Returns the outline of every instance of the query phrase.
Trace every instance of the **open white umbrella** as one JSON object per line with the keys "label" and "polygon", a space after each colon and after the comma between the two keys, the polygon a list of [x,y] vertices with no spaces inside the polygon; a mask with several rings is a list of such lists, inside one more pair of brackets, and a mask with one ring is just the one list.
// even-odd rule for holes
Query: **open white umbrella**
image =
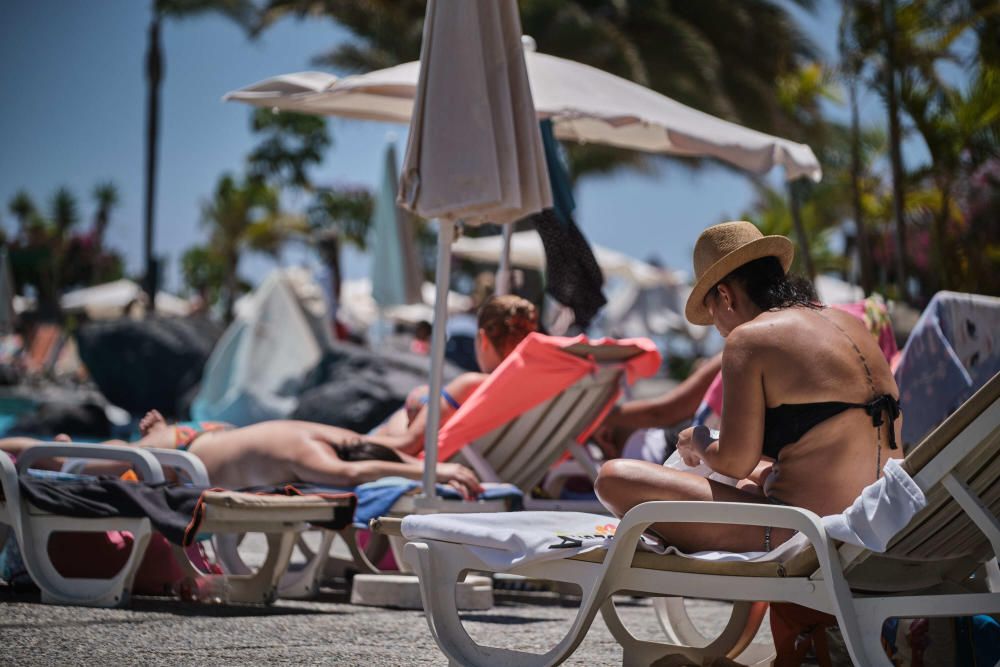
{"label": "open white umbrella", "polygon": [[[525,37],[525,61],[537,116],[552,119],[557,138],[610,145],[636,150],[685,156],[713,157],[752,173],[763,174],[775,166],[783,166],[789,181],[804,177],[819,181],[823,171],[809,146],[746,128],[688,107],[648,88],[582,63],[536,52],[531,37]],[[305,72],[275,77],[227,94],[224,99],[303,112],[403,123],[410,122],[420,66],[418,61],[344,78],[317,72]]]}
{"label": "open white umbrella", "polygon": [[[596,260],[606,278],[619,278],[635,284],[642,288],[679,285],[687,281],[684,273],[659,268],[620,252],[595,244],[591,244]],[[512,233],[509,246],[510,266],[540,271],[545,269],[545,256],[544,247],[537,233],[531,230]],[[505,241],[498,235],[474,238],[466,236],[458,239],[452,246],[451,255],[485,264],[499,264]]]}
{"label": "open white umbrella", "polygon": [[[760,176],[778,165],[785,169],[794,224],[808,272],[814,273],[792,182],[804,178],[819,182],[823,172],[810,146],[746,128],[699,111],[628,80],[578,62],[536,52],[533,38],[523,37],[528,76],[537,116],[551,119],[558,139],[603,144],[642,151],[692,157],[712,157]],[[402,123],[410,122],[421,62],[416,61],[360,75],[341,78],[319,72],[304,72],[267,79],[225,95],[224,99],[309,113]]]}

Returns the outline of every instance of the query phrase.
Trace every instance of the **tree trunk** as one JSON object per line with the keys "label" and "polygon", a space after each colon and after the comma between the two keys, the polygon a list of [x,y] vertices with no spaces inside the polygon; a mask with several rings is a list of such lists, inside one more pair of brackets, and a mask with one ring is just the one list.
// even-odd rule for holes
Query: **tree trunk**
{"label": "tree trunk", "polygon": [[932,253],[932,275],[931,283],[934,292],[944,289],[951,289],[954,277],[952,273],[953,268],[948,260],[951,256],[946,247],[948,241],[947,236],[947,226],[950,216],[950,183],[943,182],[938,184],[941,197],[940,209],[934,219],[934,233]]}
{"label": "tree trunk", "polygon": [[154,15],[149,27],[149,41],[146,59],[146,72],[148,88],[146,140],[145,208],[144,252],[145,268],[144,287],[149,297],[150,312],[155,312],[155,302],[158,274],[153,254],[155,193],[158,139],[159,95],[163,76],[162,54],[160,47],[160,16],[154,6]]}
{"label": "tree trunk", "polygon": [[906,231],[904,221],[904,178],[901,151],[901,134],[898,97],[896,88],[897,70],[895,47],[895,15],[896,9],[895,0],[882,0],[886,57],[885,81],[888,113],[891,167],[893,187],[893,208],[896,233],[896,269],[899,298],[908,302],[912,301],[907,288],[906,245]]}
{"label": "tree trunk", "polygon": [[873,282],[871,254],[871,247],[867,229],[864,219],[861,197],[861,170],[860,124],[857,97],[857,78],[853,74],[848,87],[851,112],[851,175],[852,205],[857,234],[861,286],[866,296],[873,292]]}
{"label": "tree trunk", "polygon": [[788,188],[789,203],[793,225],[800,248],[800,253],[802,260],[803,266],[810,280],[815,280],[816,274],[815,267],[811,255],[808,243],[808,239],[801,218],[798,193],[799,187],[799,181],[789,181]]}
{"label": "tree trunk", "polygon": [[224,319],[227,324],[231,323],[234,317],[234,309],[238,287],[238,277],[237,273],[238,269],[239,257],[236,252],[227,252],[226,257],[225,295],[224,308]]}

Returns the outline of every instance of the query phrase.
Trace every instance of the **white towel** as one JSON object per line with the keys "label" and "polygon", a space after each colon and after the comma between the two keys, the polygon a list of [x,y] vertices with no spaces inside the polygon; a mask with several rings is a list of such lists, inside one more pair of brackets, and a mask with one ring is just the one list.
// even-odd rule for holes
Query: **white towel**
{"label": "white towel", "polygon": [[821,522],[831,538],[877,552],[885,552],[889,542],[901,529],[907,525],[914,515],[926,505],[926,499],[922,491],[901,466],[898,459],[890,459],[883,468],[883,476],[876,482],[866,487],[852,505],[839,514],[823,517]]}
{"label": "white towel", "polygon": [[[498,572],[528,563],[569,557],[595,549],[609,548],[620,520],[600,515],[574,512],[539,511],[535,512],[411,515],[402,520],[402,533],[409,540],[428,539],[463,544],[477,557]],[[822,524],[831,538],[879,552],[884,551],[892,537],[903,528],[926,503],[924,494],[894,458],[885,464],[882,479],[865,488],[859,498],[842,514],[823,517]],[[745,552],[705,551],[688,554],[671,547],[664,548],[645,536],[639,547],[652,551],[712,561],[745,562],[784,560],[806,544],[804,535],[798,535],[770,552]]]}
{"label": "white towel", "polygon": [[402,533],[408,540],[429,539],[465,544],[473,554],[491,566],[500,570],[528,562],[564,558],[609,545],[618,523],[617,519],[601,515],[573,512],[539,511],[535,512],[411,515],[404,517],[402,524]]}

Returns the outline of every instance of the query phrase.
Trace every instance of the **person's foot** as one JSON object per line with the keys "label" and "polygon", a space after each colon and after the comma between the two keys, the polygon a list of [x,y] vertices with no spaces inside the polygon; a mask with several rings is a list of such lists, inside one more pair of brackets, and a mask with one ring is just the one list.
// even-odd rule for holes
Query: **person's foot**
{"label": "person's foot", "polygon": [[142,419],[139,424],[140,432],[142,436],[146,436],[162,428],[167,427],[167,423],[161,413],[154,409],[149,411]]}
{"label": "person's foot", "polygon": [[55,442],[71,443],[72,441],[69,435],[62,433],[56,435],[53,439],[54,443]]}

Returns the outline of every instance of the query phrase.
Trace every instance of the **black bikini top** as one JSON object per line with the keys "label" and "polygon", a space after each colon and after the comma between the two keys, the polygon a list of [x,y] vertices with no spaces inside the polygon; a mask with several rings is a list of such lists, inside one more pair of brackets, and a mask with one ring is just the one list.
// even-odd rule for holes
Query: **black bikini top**
{"label": "black bikini top", "polygon": [[886,393],[867,403],[852,403],[835,401],[795,404],[783,404],[776,407],[765,409],[764,426],[763,454],[776,460],[782,448],[797,441],[816,425],[849,409],[863,409],[872,419],[873,427],[879,428],[885,423],[883,415],[889,415],[888,443],[891,449],[897,449],[893,423],[900,414],[901,410],[897,399]]}
{"label": "black bikini top", "polygon": [[[785,404],[765,409],[764,426],[763,454],[776,460],[782,448],[797,441],[816,425],[849,409],[863,409],[871,417],[873,426],[880,435],[879,428],[885,423],[882,415],[889,415],[888,442],[891,450],[897,449],[894,422],[901,412],[899,400],[888,394],[877,395],[871,371],[862,351],[847,331],[820,311],[813,311],[841,332],[850,342],[864,369],[867,383],[874,397],[869,403],[854,403],[834,401],[796,404]],[[881,449],[877,447],[878,455],[876,480],[881,471]]]}

